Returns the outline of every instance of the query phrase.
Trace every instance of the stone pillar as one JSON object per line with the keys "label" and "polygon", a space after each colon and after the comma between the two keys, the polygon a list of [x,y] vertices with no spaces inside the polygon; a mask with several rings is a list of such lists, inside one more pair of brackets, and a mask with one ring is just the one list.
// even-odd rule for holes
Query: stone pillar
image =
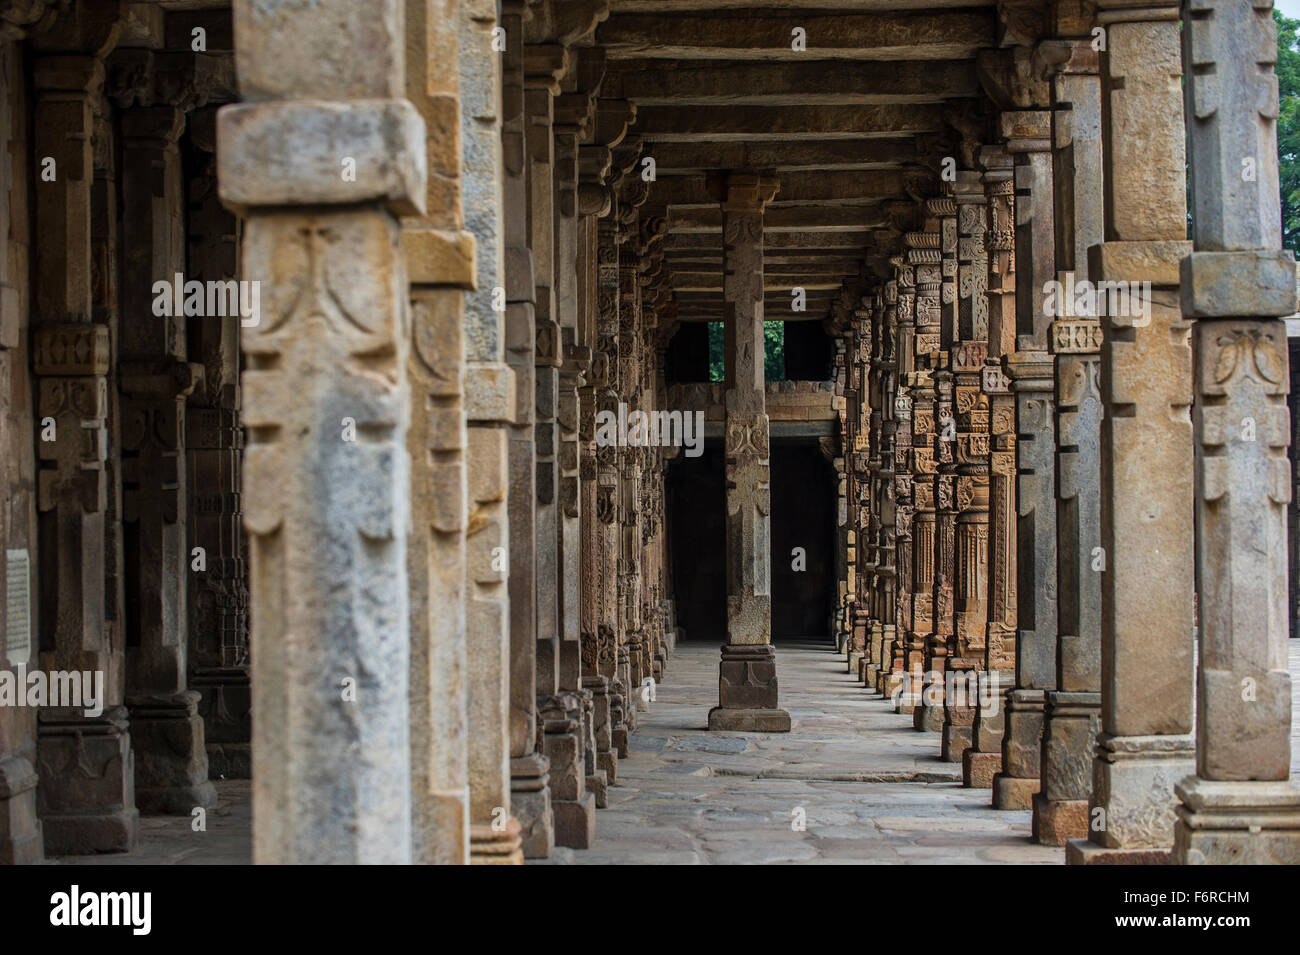
{"label": "stone pillar", "polygon": [[1002,133],[1015,160],[1016,350],[1003,359],[1015,401],[1017,534],[1017,598],[1016,685],[1008,697],[1002,769],[994,781],[994,808],[1027,809],[1038,787],[1045,693],[1055,685],[1056,649],[1056,555],[1053,402],[1053,359],[1047,349],[1049,317],[1044,308],[1045,291],[1054,279],[1053,184],[1049,110],[1028,110],[1001,114]]}
{"label": "stone pillar", "polygon": [[[408,864],[412,859],[409,700],[410,637],[407,570],[409,292],[397,214],[425,214],[425,127],[418,113],[406,99],[401,0],[383,0],[362,6],[340,0],[323,0],[308,8],[237,1],[233,7],[240,89],[247,102],[223,108],[218,117],[219,180],[223,201],[244,215],[243,276],[261,283],[259,322],[243,329],[245,418],[249,439],[245,462],[245,520],[251,561],[254,722],[254,860],[258,863]],[[343,69],[336,54],[339,35],[349,36],[354,52]]]}
{"label": "stone pillar", "polygon": [[[912,620],[914,584],[913,571],[915,492],[913,470],[913,404],[909,384],[914,364],[914,330],[917,296],[914,267],[907,261],[910,252],[890,260],[897,270],[899,295],[895,335],[882,346],[893,359],[893,368],[882,393],[882,404],[888,403],[895,425],[892,446],[893,491],[895,506],[895,559],[894,628],[888,670],[880,686],[882,694],[892,699],[909,678],[907,658]],[[911,703],[910,693],[896,699],[896,711],[903,712]]]}
{"label": "stone pillar", "polygon": [[[38,652],[32,562],[37,535],[36,506],[29,489],[36,469],[36,441],[42,427],[33,414],[31,382],[23,349],[29,329],[30,276],[29,241],[30,150],[26,105],[29,101],[19,34],[12,32],[0,44],[0,188],[0,446],[6,457],[0,470],[0,568],[0,578],[7,582],[0,595],[0,618],[7,621],[0,638],[0,663],[6,666],[30,665]],[[43,861],[43,828],[37,813],[37,711],[31,708],[7,707],[0,711],[0,865],[33,864]]]}
{"label": "stone pillar", "polygon": [[771,645],[769,435],[765,406],[763,296],[763,209],[780,188],[774,180],[754,175],[731,173],[722,185],[724,248],[724,310],[727,345],[726,436],[726,555],[728,590],[728,639],[722,650],[719,683],[719,705],[709,712],[709,729],[757,732],[787,732],[791,728],[789,714],[778,707],[775,651]]}
{"label": "stone pillar", "polygon": [[973,726],[978,706],[978,679],[984,669],[988,618],[989,462],[989,401],[981,386],[988,349],[987,254],[985,249],[986,199],[979,171],[959,171],[954,191],[957,208],[958,329],[962,342],[950,350],[950,366],[954,375],[955,481],[956,532],[954,556],[954,638],[946,663],[942,758],[964,763],[964,752],[973,744]]}
{"label": "stone pillar", "polygon": [[1286,396],[1289,382],[1286,331],[1277,317],[1290,314],[1295,302],[1295,264],[1290,252],[1281,251],[1276,142],[1277,87],[1271,68],[1277,48],[1270,5],[1194,0],[1183,9],[1183,52],[1195,251],[1180,263],[1183,316],[1193,319],[1196,460],[1197,578],[1201,583],[1195,776],[1179,781],[1173,862],[1183,864],[1295,864],[1300,861],[1300,791],[1289,783],[1292,687],[1287,658],[1286,508],[1290,497]]}
{"label": "stone pillar", "polygon": [[[502,201],[505,240],[506,360],[515,373],[516,408],[509,439],[509,570],[510,652],[509,656],[511,809],[521,827],[523,853],[526,858],[546,858],[555,845],[549,790],[549,760],[537,750],[537,655],[538,651],[537,524],[536,406],[537,286],[532,244],[530,189],[535,179],[541,192],[535,201],[549,205],[552,194],[549,177],[534,177],[532,154],[538,150],[550,151],[550,124],[546,121],[543,136],[531,127],[532,107],[545,105],[544,118],[550,117],[550,88],[526,88],[527,62],[523,20],[526,4],[520,0],[507,0],[502,5],[501,21],[507,40],[503,61],[503,163],[505,171]],[[548,69],[554,59],[543,56],[538,69]],[[548,85],[554,83],[554,72],[546,72]]]}
{"label": "stone pillar", "polygon": [[1100,384],[1101,329],[1095,312],[1077,315],[1072,301],[1077,284],[1090,281],[1086,249],[1104,239],[1102,205],[1096,199],[1102,192],[1101,99],[1098,57],[1089,40],[1044,42],[1040,50],[1055,70],[1052,77],[1056,250],[1056,269],[1061,292],[1053,308],[1050,344],[1055,357],[1058,628],[1056,688],[1046,693],[1041,762],[1041,792],[1034,797],[1033,834],[1037,842],[1051,846],[1087,836],[1093,755],[1101,709],[1100,680],[1101,585],[1104,563],[1100,537],[1100,431],[1102,410]]}
{"label": "stone pillar", "polygon": [[133,609],[127,620],[127,702],[131,715],[135,751],[137,803],[142,811],[188,815],[194,807],[215,807],[217,794],[210,783],[198,692],[187,688],[187,574],[203,572],[192,564],[186,532],[185,400],[203,375],[200,367],[186,362],[186,316],[158,316],[153,306],[155,281],[173,282],[184,271],[185,253],[181,168],[177,140],[184,126],[184,114],[172,106],[156,106],[122,112],[122,282],[119,374],[127,605]]}
{"label": "stone pillar", "polygon": [[125,663],[121,632],[105,627],[105,515],[107,507],[107,378],[110,368],[109,327],[92,321],[91,191],[94,180],[94,105],[104,83],[104,63],[93,55],[44,56],[35,62],[34,156],[54,159],[58,178],[35,187],[35,319],[32,340],[33,364],[38,380],[37,416],[41,433],[52,425],[50,441],[39,435],[38,507],[41,540],[39,572],[41,606],[59,610],[41,615],[40,665],[43,670],[87,670],[103,675],[103,713],[86,716],[84,708],[43,708],[38,715],[38,807],[49,855],[128,851],[134,847],[138,824],[134,785],[134,760],[123,699]]}
{"label": "stone pillar", "polygon": [[413,397],[409,432],[411,533],[407,545],[411,642],[410,711],[413,863],[459,865],[469,862],[469,799],[467,715],[466,525],[467,481],[465,453],[467,435],[462,401],[465,375],[465,289],[475,286],[474,237],[465,230],[460,193],[461,147],[456,0],[405,0],[407,93],[429,130],[447,130],[447,135],[425,137],[429,175],[425,216],[404,218],[402,237],[410,284],[411,343],[406,366]]}
{"label": "stone pillar", "polygon": [[[199,693],[210,778],[251,778],[251,688],[249,670],[247,566],[241,520],[241,469],[245,434],[240,418],[240,318],[226,316],[207,316],[189,323],[189,355],[202,361],[205,375],[187,399],[185,443],[187,460],[188,530],[190,547],[203,547],[207,570],[189,574],[189,686]],[[203,283],[238,278],[238,219],[221,204],[216,177],[215,105],[191,113],[187,123],[187,138],[201,159],[187,186],[189,238],[186,276]]]}
{"label": "stone pillar", "polygon": [[[574,848],[589,848],[595,836],[595,797],[586,790],[585,742],[589,696],[582,688],[579,599],[581,582],[579,547],[580,506],[578,464],[578,389],[583,382],[576,353],[566,361],[564,349],[577,349],[578,313],[578,141],[589,118],[591,96],[572,92],[555,100],[553,171],[553,281],[554,319],[538,336],[539,348],[546,341],[554,351],[545,367],[539,367],[537,443],[554,451],[554,462],[538,461],[539,502],[544,485],[550,484],[551,514],[553,594],[539,593],[539,613],[544,607],[548,623],[554,612],[557,625],[550,645],[546,644],[539,629],[539,660],[548,660],[553,645],[555,698],[544,704],[553,715],[545,727],[545,752],[551,763],[551,788],[556,844]],[[539,524],[539,556],[542,551]]]}
{"label": "stone pillar", "polygon": [[1094,281],[1127,283],[1129,308],[1106,311],[1101,352],[1101,545],[1107,568],[1102,576],[1101,664],[1102,718],[1094,762],[1088,840],[1070,840],[1066,854],[1068,863],[1166,862],[1174,836],[1174,785],[1193,770],[1193,486],[1189,331],[1178,306],[1178,263],[1186,254],[1185,158],[1177,4],[1165,3],[1134,9],[1105,0],[1096,15],[1106,34],[1106,52],[1102,59],[1102,131],[1104,147],[1105,241],[1089,248],[1089,275]]}
{"label": "stone pillar", "polygon": [[[468,705],[469,852],[471,864],[521,864],[520,826],[511,815],[510,609],[507,579],[512,560],[508,522],[508,440],[517,410],[515,370],[504,363],[513,305],[502,315],[494,298],[504,292],[503,263],[507,234],[503,213],[505,183],[510,181],[502,161],[503,62],[518,63],[508,38],[506,55],[493,49],[493,32],[497,25],[495,0],[459,0],[459,50],[462,201],[465,227],[475,238],[475,291],[465,294],[465,415],[467,419],[466,622]],[[522,141],[516,135],[511,145],[522,151]],[[517,19],[501,23],[518,27]]]}
{"label": "stone pillar", "polygon": [[963,760],[963,785],[974,788],[990,788],[994,777],[1001,769],[1008,696],[1015,683],[1016,623],[1016,572],[1015,408],[1001,359],[1015,349],[1014,191],[1012,157],[1001,147],[987,147],[980,152],[987,206],[987,352],[980,388],[987,401],[989,421],[988,550],[987,634],[978,690],[980,704],[974,720],[971,745]]}

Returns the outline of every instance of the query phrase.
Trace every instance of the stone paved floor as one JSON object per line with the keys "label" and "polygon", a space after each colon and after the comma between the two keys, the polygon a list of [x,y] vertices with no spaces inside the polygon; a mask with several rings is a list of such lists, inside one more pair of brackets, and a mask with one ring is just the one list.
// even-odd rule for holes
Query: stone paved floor
{"label": "stone paved floor", "polygon": [[[667,681],[631,739],[632,758],[619,763],[619,786],[609,789],[609,807],[597,813],[597,845],[583,852],[558,848],[550,863],[605,864],[627,862],[659,864],[756,863],[1062,863],[1063,851],[1029,844],[1030,812],[997,812],[988,807],[989,793],[960,787],[960,766],[938,760],[939,736],[913,731],[910,718],[894,714],[889,704],[850,680],[843,659],[830,644],[778,644],[778,670],[782,703],[794,723],[790,734],[708,733],[707,712],[716,699],[718,646],[680,643],[669,662]],[[807,825],[803,832],[792,828],[799,810]]]}
{"label": "stone paved floor", "polygon": [[[707,711],[715,699],[718,648],[712,645],[680,644],[670,661],[668,679],[631,740],[632,758],[620,763],[619,785],[610,789],[609,808],[598,811],[596,847],[580,852],[559,847],[547,864],[862,863],[1060,863],[1063,851],[1029,844],[1029,812],[998,812],[987,808],[988,791],[965,790],[959,784],[959,767],[937,760],[938,735],[918,733],[884,701],[849,680],[842,657],[825,644],[778,645],[782,701],[794,720],[792,733],[750,736],[706,732]],[[217,781],[220,805],[207,813],[207,831],[193,832],[189,818],[143,817],[139,847],[132,854],[50,860],[78,864],[247,864],[251,859],[251,786],[248,780]],[[1289,642],[1294,698],[1292,777],[1300,782],[1300,641]],[[792,829],[796,808],[805,812],[806,831]]]}

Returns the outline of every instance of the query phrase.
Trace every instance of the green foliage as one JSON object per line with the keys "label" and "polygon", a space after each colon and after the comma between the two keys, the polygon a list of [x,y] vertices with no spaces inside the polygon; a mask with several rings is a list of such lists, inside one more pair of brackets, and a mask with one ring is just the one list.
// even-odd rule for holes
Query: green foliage
{"label": "green foliage", "polygon": [[1300,251],[1300,48],[1300,20],[1287,19],[1274,8],[1273,15],[1277,26],[1278,52],[1276,71],[1279,87],[1279,111],[1277,131],[1283,247],[1295,253]]}
{"label": "green foliage", "polygon": [[784,336],[785,323],[781,321],[764,322],[765,356],[765,381],[780,381],[785,379]]}
{"label": "green foliage", "polygon": [[[780,321],[764,322],[765,360],[765,381],[779,381],[785,379],[784,338],[784,322]],[[725,336],[723,322],[708,322],[709,362],[709,381],[725,382]]]}

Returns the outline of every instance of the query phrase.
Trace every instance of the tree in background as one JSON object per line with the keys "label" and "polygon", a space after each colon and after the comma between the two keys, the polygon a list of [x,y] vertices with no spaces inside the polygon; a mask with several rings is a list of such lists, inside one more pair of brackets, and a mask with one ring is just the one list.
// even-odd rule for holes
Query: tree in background
{"label": "tree in background", "polygon": [[[765,381],[785,380],[784,339],[784,321],[764,322],[765,358]],[[709,359],[709,381],[725,382],[725,348],[724,327],[722,322],[708,322]]]}
{"label": "tree in background", "polygon": [[1277,133],[1283,247],[1295,253],[1300,253],[1300,48],[1300,20],[1288,19],[1274,8],[1273,15],[1277,27],[1278,55],[1276,67],[1279,89],[1279,110]]}

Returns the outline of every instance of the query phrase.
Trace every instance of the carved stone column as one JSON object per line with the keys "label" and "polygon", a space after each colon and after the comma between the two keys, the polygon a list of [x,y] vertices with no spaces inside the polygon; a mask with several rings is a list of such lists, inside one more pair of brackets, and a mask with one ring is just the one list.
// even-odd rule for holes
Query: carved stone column
{"label": "carved stone column", "polygon": [[[248,634],[248,571],[241,516],[244,431],[240,417],[240,317],[206,316],[191,323],[188,338],[190,356],[202,360],[204,376],[187,400],[185,445],[187,456],[188,526],[190,546],[204,548],[206,571],[189,574],[189,685],[198,692],[211,778],[251,778],[251,694]],[[201,282],[238,278],[238,219],[221,204],[216,177],[215,105],[191,113],[187,125],[188,141],[200,152],[201,164],[189,181],[187,190],[189,237],[186,275]]]}
{"label": "carved stone column", "polygon": [[[1041,762],[1041,792],[1034,797],[1034,838],[1042,844],[1059,845],[1088,834],[1088,799],[1092,784],[1092,760],[1100,718],[1101,581],[1105,566],[1100,537],[1100,431],[1102,411],[1100,381],[1101,328],[1095,313],[1081,315],[1058,295],[1049,340],[1056,362],[1058,640],[1056,689],[1047,692]],[[1044,42],[1040,52],[1052,65],[1054,181],[1056,185],[1056,270],[1063,294],[1072,297],[1077,284],[1091,280],[1086,249],[1103,240],[1103,208],[1096,200],[1102,190],[1101,94],[1097,55],[1088,40]]]}
{"label": "carved stone column", "polygon": [[960,171],[954,190],[957,205],[958,329],[963,342],[950,350],[950,366],[954,375],[955,477],[956,532],[954,555],[954,634],[945,669],[945,704],[942,756],[949,761],[964,762],[964,752],[973,744],[973,726],[979,701],[978,679],[984,669],[988,618],[989,460],[989,403],[981,385],[988,349],[988,326],[986,229],[984,188],[978,171]]}
{"label": "carved stone column", "polygon": [[[408,513],[408,286],[397,215],[425,213],[425,126],[406,99],[401,0],[383,0],[362,6],[341,0],[322,0],[309,8],[238,1],[233,6],[241,93],[248,102],[223,108],[218,118],[219,180],[223,201],[244,215],[243,276],[261,283],[259,323],[243,329],[245,417],[250,439],[245,459],[245,521],[251,557],[254,720],[254,860],[259,863],[409,863],[411,859],[410,638],[406,560]],[[341,69],[335,46],[340,35],[348,36],[355,52]],[[341,175],[341,156],[355,161],[355,178]]]}
{"label": "carved stone column", "polygon": [[1188,864],[1295,864],[1300,862],[1300,791],[1289,783],[1292,685],[1287,662],[1286,506],[1290,496],[1287,423],[1288,357],[1285,329],[1274,317],[1291,314],[1295,300],[1295,265],[1290,252],[1281,251],[1276,154],[1277,83],[1270,69],[1277,48],[1270,6],[1216,0],[1193,0],[1182,11],[1195,251],[1181,262],[1182,313],[1194,321],[1197,550],[1197,578],[1201,584],[1195,776],[1179,781],[1173,862]]}
{"label": "carved stone column", "polygon": [[134,788],[134,759],[123,702],[125,662],[121,631],[105,626],[105,519],[108,489],[106,470],[110,346],[108,325],[92,322],[94,271],[91,236],[95,103],[104,82],[104,63],[93,55],[44,56],[35,62],[34,156],[54,158],[57,178],[35,187],[33,367],[38,379],[37,415],[42,433],[37,448],[39,463],[37,495],[41,541],[39,571],[41,605],[59,611],[41,616],[41,669],[103,673],[103,713],[87,717],[84,708],[43,708],[38,715],[38,809],[49,855],[129,851],[135,844],[138,822]]}
{"label": "carved stone column", "polygon": [[1045,290],[1054,279],[1053,182],[1050,147],[1050,112],[1044,109],[1001,113],[1002,132],[1015,159],[1016,350],[1004,358],[1004,368],[1015,398],[1016,441],[1017,575],[1016,684],[1008,698],[1002,769],[994,781],[993,804],[996,809],[1028,808],[1038,787],[1045,693],[1055,685],[1056,637],[1056,548],[1054,475],[1053,360],[1047,350],[1049,318],[1044,309]]}
{"label": "carved stone column", "polygon": [[[536,447],[538,308],[550,319],[549,297],[538,305],[538,268],[533,257],[549,249],[550,208],[553,201],[549,165],[551,150],[550,111],[556,73],[563,67],[563,51],[547,47],[530,58],[530,48],[523,43],[525,3],[512,0],[502,7],[502,22],[508,38],[503,59],[503,132],[506,329],[505,336],[506,360],[515,373],[516,409],[509,440],[509,521],[510,696],[511,810],[521,827],[523,855],[527,858],[548,858],[555,843],[549,789],[549,761],[538,749],[537,684],[538,632],[538,471]],[[539,253],[532,246],[536,240],[546,243]],[[533,118],[541,119],[541,128],[534,128]],[[545,214],[546,228],[536,220]]]}
{"label": "carved stone column", "polygon": [[450,135],[426,137],[429,174],[426,216],[403,219],[402,238],[410,281],[411,341],[407,367],[412,393],[411,427],[406,440],[411,463],[410,488],[412,531],[407,546],[411,649],[410,706],[412,802],[412,863],[463,865],[469,861],[468,707],[466,592],[467,437],[463,405],[465,370],[465,289],[475,286],[474,236],[463,229],[460,174],[462,162],[456,18],[443,16],[445,0],[405,0],[407,39],[406,90],[428,128],[447,130]]}
{"label": "carved stone column", "polygon": [[1012,157],[998,146],[981,149],[985,193],[988,201],[987,264],[988,351],[982,373],[981,390],[987,400],[989,420],[988,553],[987,635],[978,690],[980,705],[973,721],[972,744],[963,761],[963,785],[974,788],[989,788],[1001,768],[1008,696],[1015,683],[1016,600],[1015,408],[1001,359],[1015,348],[1014,191]]}
{"label": "carved stone column", "polygon": [[728,638],[722,649],[719,683],[719,705],[709,713],[709,729],[760,732],[787,732],[791,727],[789,713],[779,709],[775,653],[771,645],[769,435],[765,404],[763,298],[763,209],[780,188],[774,180],[753,175],[732,173],[721,185],[724,226],[724,298],[727,370],[726,411],[726,555],[728,590]]}
{"label": "carved stone column", "polygon": [[1095,281],[1128,283],[1130,308],[1104,318],[1101,357],[1101,545],[1107,566],[1102,578],[1101,664],[1102,718],[1094,763],[1088,840],[1070,840],[1066,855],[1069,863],[1167,861],[1174,836],[1174,784],[1193,771],[1192,711],[1194,562],[1191,360],[1188,327],[1178,309],[1178,262],[1186,255],[1185,158],[1177,4],[1161,3],[1136,10],[1104,0],[1096,17],[1105,30],[1107,51],[1102,64],[1102,118],[1107,241],[1089,248],[1089,276]]}
{"label": "carved stone column", "polygon": [[183,188],[177,140],[184,126],[185,114],[170,105],[126,110],[122,115],[122,311],[119,356],[124,538],[127,542],[125,575],[127,604],[134,611],[127,620],[127,704],[131,713],[136,764],[137,803],[143,811],[187,815],[195,808],[216,806],[216,792],[210,784],[198,692],[187,688],[188,626],[185,574],[196,573],[186,535],[185,400],[201,378],[199,366],[186,363],[186,316],[157,316],[153,307],[153,283],[184,272]]}
{"label": "carved stone column", "polygon": [[[508,234],[504,209],[507,183],[517,183],[522,149],[520,105],[509,142],[503,144],[502,111],[511,101],[502,93],[504,65],[511,65],[516,99],[523,94],[517,44],[508,39],[520,37],[517,6],[505,2],[501,24],[508,30],[506,54],[493,49],[497,9],[493,0],[458,0],[463,208],[465,228],[475,236],[475,291],[465,294],[465,413],[467,421],[466,613],[470,862],[474,864],[521,864],[519,824],[511,815],[510,598],[507,581],[513,557],[508,523],[509,439],[517,411],[516,369],[504,364],[513,312],[506,293],[506,315],[501,313],[496,295],[507,292],[504,262]],[[531,365],[532,333],[527,336],[528,359]]]}

